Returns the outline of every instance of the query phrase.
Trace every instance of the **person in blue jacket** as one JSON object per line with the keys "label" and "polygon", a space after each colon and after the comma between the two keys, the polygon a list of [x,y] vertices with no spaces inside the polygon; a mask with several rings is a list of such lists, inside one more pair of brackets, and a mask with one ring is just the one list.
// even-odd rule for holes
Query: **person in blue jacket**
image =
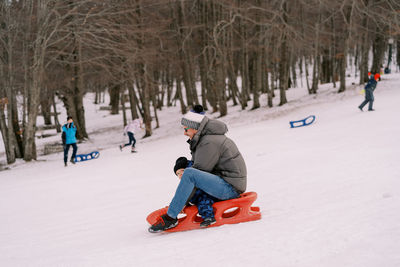
{"label": "person in blue jacket", "polygon": [[64,150],[64,163],[65,167],[67,166],[68,154],[68,152],[71,145],[73,149],[72,155],[70,161],[71,163],[75,164],[75,159],[77,151],[76,138],[76,131],[77,131],[76,127],[73,122],[73,120],[71,116],[67,116],[67,123],[63,125],[62,130],[62,138]]}
{"label": "person in blue jacket", "polygon": [[380,76],[380,74],[376,73],[378,74],[370,75],[370,78],[365,87],[365,100],[357,107],[362,111],[363,111],[363,107],[369,102],[368,111],[374,111],[373,107],[374,97],[373,93],[377,85],[377,81],[379,80]]}

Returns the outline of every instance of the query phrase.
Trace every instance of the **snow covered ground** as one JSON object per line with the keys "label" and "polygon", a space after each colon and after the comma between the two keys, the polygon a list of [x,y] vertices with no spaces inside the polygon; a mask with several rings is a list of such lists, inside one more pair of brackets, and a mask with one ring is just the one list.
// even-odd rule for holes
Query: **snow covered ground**
{"label": "snow covered ground", "polygon": [[[288,94],[289,104],[271,109],[266,107],[253,111],[240,111],[239,107],[229,108],[230,115],[221,119],[228,124],[230,137],[236,142],[246,161],[248,169],[248,191],[255,191],[259,194],[255,205],[260,207],[263,218],[259,221],[170,234],[151,234],[147,232],[148,225],[145,219],[150,212],[169,204],[178,182],[173,170],[175,159],[180,156],[190,156],[180,125],[179,107],[165,109],[159,113],[161,125],[151,138],[138,140],[139,153],[131,154],[127,149],[120,153],[117,145],[125,139],[122,135],[121,116],[111,116],[92,105],[89,96],[86,110],[90,140],[78,146],[81,153],[99,149],[101,154],[100,158],[64,168],[61,153],[40,157],[40,161],[24,164],[20,162],[11,166],[10,170],[0,172],[0,266],[275,266],[312,266],[353,267],[400,266],[400,166],[399,162],[400,140],[399,108],[400,96],[400,74],[384,75],[375,92],[375,112],[361,112],[356,108],[363,100],[359,86],[352,86],[343,94],[336,94],[331,84],[322,86],[317,96],[308,96],[305,89],[289,89]],[[310,126],[293,129],[289,128],[289,121],[301,119],[314,114],[317,120]],[[60,140],[60,135],[52,137],[55,141]]]}

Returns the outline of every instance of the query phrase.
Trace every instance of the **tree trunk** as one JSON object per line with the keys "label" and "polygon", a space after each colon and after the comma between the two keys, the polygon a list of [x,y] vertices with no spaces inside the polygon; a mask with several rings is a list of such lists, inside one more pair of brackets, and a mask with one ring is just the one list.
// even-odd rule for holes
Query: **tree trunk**
{"label": "tree trunk", "polygon": [[379,35],[379,30],[374,40],[373,47],[373,60],[371,70],[372,73],[380,73],[381,68],[383,63],[385,51],[386,49],[386,42],[383,36]]}
{"label": "tree trunk", "polygon": [[[290,61],[290,49],[288,49],[286,30],[285,28],[284,31],[282,38],[281,47],[281,52],[279,66],[279,72],[280,94],[280,101],[279,106],[281,106],[287,103],[286,92],[288,88],[289,73]],[[282,5],[282,11],[283,19],[286,23],[288,20],[287,16],[288,8],[287,3],[285,0]]]}
{"label": "tree trunk", "polygon": [[5,149],[6,157],[8,165],[9,164],[14,163],[16,160],[15,153],[13,148],[10,144],[9,137],[8,139],[9,133],[8,135],[9,130],[6,122],[7,120],[5,115],[4,108],[6,104],[3,102],[5,98],[0,99],[0,129]]}
{"label": "tree trunk", "polygon": [[305,76],[307,88],[309,94],[312,94],[311,87],[310,89],[309,81],[308,77],[309,77],[308,65],[307,61],[308,62],[306,57],[304,57],[305,71],[306,78]]}
{"label": "tree trunk", "polygon": [[110,97],[111,113],[112,115],[119,114],[119,108],[120,98],[119,100],[120,94],[120,86],[119,84],[115,84],[111,86],[109,91]]}
{"label": "tree trunk", "polygon": [[36,128],[36,121],[38,113],[38,107],[40,103],[40,95],[41,81],[42,73],[41,66],[43,66],[43,62],[39,62],[43,60],[43,58],[37,58],[41,56],[37,55],[36,54],[34,62],[38,62],[36,66],[33,71],[33,82],[31,86],[28,91],[28,118],[26,127],[24,130],[24,161],[30,161],[34,159],[36,160],[37,155],[36,150],[35,138]]}
{"label": "tree trunk", "polygon": [[128,82],[128,86],[129,98],[131,110],[131,116],[132,120],[135,119],[139,118],[138,112],[137,111],[137,107],[138,103],[137,98],[133,84],[130,82]]}
{"label": "tree trunk", "polygon": [[52,99],[53,110],[54,114],[53,117],[54,115],[54,120],[56,127],[57,134],[58,133],[62,132],[61,131],[61,126],[58,119],[57,109],[56,107],[55,94],[53,94]]}
{"label": "tree trunk", "polygon": [[348,46],[348,32],[349,31],[345,30],[346,32],[343,40],[342,41],[343,51],[340,55],[339,53],[339,68],[340,84],[339,88],[338,93],[344,92],[346,89],[346,69]]}
{"label": "tree trunk", "polygon": [[289,50],[287,47],[286,41],[286,37],[284,37],[281,48],[281,56],[279,64],[279,70],[280,100],[279,106],[281,106],[287,103],[286,92],[287,88],[288,90],[289,62],[290,55],[289,54]]}
{"label": "tree trunk", "polygon": [[168,107],[172,106],[172,102],[173,84],[173,79],[172,74],[170,69],[168,68],[165,72],[165,80],[167,88],[167,105]]}
{"label": "tree trunk", "polygon": [[[5,89],[2,88],[3,92],[0,92],[0,97],[1,121],[2,119],[1,125],[4,144],[5,146],[7,161],[8,164],[16,162],[16,158],[21,158],[22,156],[21,151],[22,147],[19,129],[17,103],[15,95],[14,96],[15,91],[11,87],[13,83],[13,73],[9,70],[5,77],[0,65],[0,78],[4,79],[2,85]],[[8,68],[12,67],[11,58],[7,58]],[[6,115],[4,111],[6,109],[7,113]]]}
{"label": "tree trunk", "polygon": [[12,124],[11,130],[9,134],[12,135],[11,141],[15,142],[14,148],[15,150],[15,154],[16,158],[23,158],[23,147],[22,132],[20,128],[18,116],[18,110],[16,98],[15,94],[15,90],[12,90],[11,100],[12,104],[11,109],[12,110],[11,115],[11,121],[8,122]]}
{"label": "tree trunk", "polygon": [[[265,31],[264,27],[260,26],[261,19],[259,14],[255,14],[255,20],[258,24],[255,28],[255,33],[259,35],[257,39],[256,47],[256,51],[253,52],[253,79],[254,83],[252,87],[253,99],[253,103],[252,110],[256,109],[260,107],[260,102],[259,98],[262,91],[262,80],[263,74],[262,76],[263,53],[262,54],[264,42],[263,41],[264,38],[260,31]],[[257,7],[262,8],[261,0],[257,0],[256,3]]]}
{"label": "tree trunk", "polygon": [[0,129],[5,149],[7,162],[9,164],[13,163],[16,161],[15,148],[14,150],[15,143],[10,140],[10,129],[8,129],[13,127],[7,127],[7,121],[6,116],[4,111],[6,106],[8,106],[8,99],[4,97],[1,97],[1,93],[0,96]]}
{"label": "tree trunk", "polygon": [[126,114],[125,99],[124,90],[121,90],[121,95],[120,97],[122,109],[123,117],[123,125],[126,126],[127,124],[127,118]]}
{"label": "tree trunk", "polygon": [[254,80],[255,80],[252,90],[253,88],[253,105],[252,110],[256,109],[260,107],[259,96],[261,91],[262,85],[262,72],[261,74],[262,68],[262,57],[259,53],[255,52],[254,55],[253,63],[254,69],[253,71],[254,75]]}
{"label": "tree trunk", "polygon": [[295,54],[293,52],[291,53],[292,57],[291,62],[292,62],[290,70],[291,68],[292,72],[292,87],[296,88],[297,86],[297,82],[296,65],[296,59],[293,55]]}
{"label": "tree trunk", "polygon": [[235,106],[237,105],[237,101],[236,98],[238,97],[239,93],[239,87],[238,89],[236,78],[237,78],[235,73],[233,65],[234,67],[233,59],[231,53],[233,52],[229,51],[228,50],[227,63],[227,71],[229,82],[229,87],[232,94],[233,105]]}
{"label": "tree trunk", "polygon": [[207,103],[207,93],[209,90],[209,85],[207,77],[206,61],[206,57],[205,53],[204,53],[199,56],[199,67],[201,86],[201,90],[202,94],[201,99],[204,110],[208,110]]}
{"label": "tree trunk", "polygon": [[242,45],[244,45],[242,48],[241,59],[241,87],[240,102],[242,110],[245,110],[248,105],[248,99],[249,81],[249,63],[247,49],[245,45],[245,39],[244,41],[243,39]]}
{"label": "tree trunk", "polygon": [[17,140],[21,141],[17,132],[19,132],[17,103],[15,95],[16,90],[15,88],[15,72],[14,70],[16,62],[14,58],[16,48],[14,46],[14,42],[15,38],[14,34],[10,10],[5,4],[1,5],[0,18],[0,67],[0,127],[6,152],[7,163],[10,164],[15,162],[17,157],[21,157],[20,144]]}
{"label": "tree trunk", "polygon": [[331,65],[331,58],[328,49],[323,49],[322,61],[321,66],[321,73],[320,77],[321,81],[322,84],[331,82],[330,81],[331,75],[332,74]]}
{"label": "tree trunk", "polygon": [[318,84],[319,78],[318,71],[319,59],[319,55],[315,54],[313,60],[313,68],[312,81],[312,85],[310,91],[312,94],[316,94],[318,89]]}
{"label": "tree trunk", "polygon": [[267,103],[268,107],[273,107],[273,90],[272,86],[269,85],[269,73],[271,69],[271,62],[268,56],[266,56],[266,63],[265,80],[267,91]]}
{"label": "tree trunk", "polygon": [[96,105],[100,103],[100,99],[101,95],[100,90],[99,88],[96,88],[95,95],[95,99],[94,104],[96,104]]}
{"label": "tree trunk", "polygon": [[346,72],[347,56],[349,48],[349,43],[351,31],[353,6],[355,2],[353,2],[352,6],[346,9],[344,13],[345,13],[346,26],[344,27],[343,31],[343,36],[341,41],[343,48],[343,56],[340,60],[340,85],[338,93],[344,92],[346,89]]}
{"label": "tree trunk", "polygon": [[143,64],[143,71],[141,71],[141,75],[142,75],[141,79],[142,83],[142,89],[141,87],[142,93],[142,97],[141,101],[143,109],[143,114],[144,112],[143,118],[145,126],[145,136],[143,137],[148,137],[152,135],[152,131],[151,122],[152,121],[150,107],[150,93],[151,87],[150,89],[151,84],[149,80],[148,79],[148,75],[152,72],[148,70],[146,64]]}
{"label": "tree trunk", "polygon": [[303,57],[300,57],[299,59],[298,66],[300,77],[300,86],[303,87]]}
{"label": "tree trunk", "polygon": [[399,70],[400,68],[400,35],[399,37],[398,35],[396,44],[397,50],[397,54],[396,59]]}
{"label": "tree trunk", "polygon": [[217,61],[215,65],[216,73],[216,78],[215,76],[216,81],[215,85],[215,89],[218,93],[218,105],[221,118],[222,117],[227,115],[227,111],[226,92],[225,73],[222,62],[217,57]]}
{"label": "tree trunk", "polygon": [[157,110],[157,102],[156,95],[154,94],[152,94],[152,100],[153,108],[154,116],[156,121],[156,125],[155,128],[159,128],[160,126]]}
{"label": "tree trunk", "polygon": [[192,59],[192,55],[190,49],[190,44],[186,43],[192,38],[186,38],[186,36],[191,34],[185,30],[187,26],[185,11],[184,1],[179,1],[179,4],[177,4],[177,14],[174,16],[177,17],[175,26],[178,33],[176,39],[178,45],[181,46],[179,50],[179,57],[181,62],[181,66],[183,77],[183,81],[185,86],[187,102],[189,106],[193,106],[198,103],[197,93],[195,86],[195,78]]}
{"label": "tree trunk", "polygon": [[186,113],[186,109],[187,109],[185,104],[184,101],[182,94],[182,91],[181,82],[177,77],[176,82],[177,94],[179,98],[181,110],[181,113],[184,114]]}
{"label": "tree trunk", "polygon": [[[359,84],[361,85],[368,81],[368,55],[370,47],[370,44],[367,31],[362,35],[361,53],[360,72],[360,77]],[[367,20],[366,17],[365,20]]]}
{"label": "tree trunk", "polygon": [[78,76],[75,87],[74,100],[74,108],[75,106],[77,116],[75,120],[76,120],[77,124],[77,133],[76,135],[79,140],[81,140],[85,138],[88,138],[88,135],[86,129],[85,114],[83,100],[84,93],[83,92],[83,84],[81,81],[82,77],[81,76],[81,72],[80,68],[76,67],[78,72],[76,73]]}
{"label": "tree trunk", "polygon": [[218,91],[216,87],[216,76],[215,72],[216,72],[215,62],[213,66],[212,62],[211,64],[213,55],[210,55],[210,52],[207,52],[207,61],[208,65],[207,74],[208,87],[209,85],[207,92],[207,98],[212,108],[212,113],[217,112],[218,110]]}
{"label": "tree trunk", "polygon": [[332,17],[330,22],[332,34],[331,38],[330,53],[331,73],[331,77],[334,89],[335,88],[336,88],[337,75],[336,68],[337,61],[336,58],[337,51],[336,46],[336,37],[334,33],[335,31],[335,27],[334,18]]}
{"label": "tree trunk", "polygon": [[43,115],[45,125],[51,125],[51,98],[49,97],[49,93],[47,89],[43,89],[42,91],[44,91],[41,98],[41,104],[40,102],[42,117]]}
{"label": "tree trunk", "polygon": [[339,70],[340,82],[339,93],[344,92],[346,88],[346,54],[344,53],[340,55],[339,60]]}
{"label": "tree trunk", "polygon": [[[318,67],[320,63],[319,53],[320,47],[320,30],[322,17],[321,19],[321,13],[320,13],[318,18],[318,22],[315,23],[315,27],[316,31],[314,52],[313,59],[313,66],[312,83],[311,90],[310,90],[312,94],[316,94],[318,89],[318,85],[319,77],[320,73],[318,73]],[[321,2],[319,5],[319,12],[321,9]]]}
{"label": "tree trunk", "polygon": [[[364,14],[363,17],[362,22],[362,26],[365,30],[362,33],[360,49],[361,49],[360,54],[360,62],[359,66],[360,76],[359,84],[362,85],[366,82],[368,81],[368,71],[369,73],[368,64],[368,56],[370,48],[370,40],[368,31],[369,23],[369,18],[367,14]],[[368,0],[364,0],[365,2],[367,12],[368,10],[370,1]]]}

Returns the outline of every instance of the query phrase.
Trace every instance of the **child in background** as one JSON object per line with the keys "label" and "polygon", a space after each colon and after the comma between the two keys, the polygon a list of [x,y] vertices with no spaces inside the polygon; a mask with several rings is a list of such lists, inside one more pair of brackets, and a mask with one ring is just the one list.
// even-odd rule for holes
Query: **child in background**
{"label": "child in background", "polygon": [[374,97],[373,93],[377,85],[377,81],[380,79],[380,75],[379,73],[373,74],[369,73],[369,80],[366,85],[365,88],[365,100],[357,107],[362,111],[363,111],[363,107],[369,102],[368,111],[374,111],[373,107]]}
{"label": "child in background", "polygon": [[[207,227],[215,223],[216,223],[212,206],[215,201],[219,200],[209,195],[203,191],[195,188],[194,195],[189,199],[189,204],[196,205],[198,209],[199,215],[203,218],[203,222],[200,223],[200,227]],[[174,168],[174,173],[181,179],[185,169],[192,166],[193,161],[188,161],[186,157],[179,157],[176,161]]]}
{"label": "child in background", "polygon": [[132,120],[124,129],[124,135],[128,135],[129,139],[129,143],[124,144],[119,146],[119,147],[122,152],[122,149],[126,146],[132,145],[131,146],[131,151],[132,153],[136,152],[135,147],[136,142],[135,135],[142,127],[142,123],[140,119],[134,119],[136,120]]}
{"label": "child in background", "polygon": [[70,161],[73,164],[75,164],[75,159],[77,151],[77,147],[76,142],[77,142],[76,137],[77,128],[76,127],[71,116],[67,116],[67,123],[63,125],[62,130],[62,139],[64,151],[64,166],[67,167],[68,152],[71,145],[73,149],[72,155]]}

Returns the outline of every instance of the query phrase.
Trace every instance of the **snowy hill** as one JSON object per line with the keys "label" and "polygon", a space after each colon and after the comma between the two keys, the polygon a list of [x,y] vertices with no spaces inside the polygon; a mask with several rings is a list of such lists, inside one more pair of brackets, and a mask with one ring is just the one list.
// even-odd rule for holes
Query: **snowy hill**
{"label": "snowy hill", "polygon": [[[259,194],[255,205],[260,206],[263,218],[259,221],[171,234],[151,234],[147,232],[148,225],[145,219],[150,212],[169,204],[179,181],[173,173],[174,160],[180,156],[190,156],[180,125],[179,107],[164,110],[159,114],[162,128],[156,129],[153,137],[138,142],[139,153],[132,154],[127,150],[120,152],[116,145],[123,141],[120,116],[109,116],[87,107],[88,127],[91,140],[79,146],[80,153],[100,149],[100,158],[64,168],[61,153],[41,157],[44,161],[15,165],[10,170],[0,172],[0,266],[275,266],[349,266],[353,267],[400,266],[400,167],[399,163],[400,139],[399,108],[400,94],[400,74],[392,74],[383,77],[375,92],[375,112],[360,112],[356,107],[364,100],[357,86],[350,87],[344,94],[336,94],[330,85],[322,86],[317,96],[308,96],[305,90],[293,89],[288,90],[289,105],[269,109],[265,107],[254,111],[240,111],[239,107],[230,109],[230,115],[221,119],[228,124],[229,136],[236,142],[246,161],[248,170],[248,191],[255,191]],[[303,118],[311,114],[316,116],[316,121],[310,126],[293,129],[289,128],[289,121]]]}

